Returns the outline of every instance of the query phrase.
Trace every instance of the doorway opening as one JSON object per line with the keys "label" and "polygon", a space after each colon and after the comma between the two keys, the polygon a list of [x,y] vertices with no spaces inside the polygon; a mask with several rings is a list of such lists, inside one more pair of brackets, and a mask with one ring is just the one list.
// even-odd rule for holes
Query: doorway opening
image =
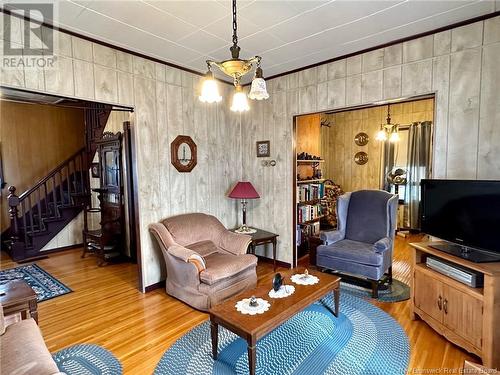
{"label": "doorway opening", "polygon": [[293,223],[294,248],[293,265],[297,265],[299,259],[306,257],[315,258],[316,247],[321,244],[320,235],[321,231],[337,229],[336,202],[338,197],[346,192],[368,189],[381,189],[399,195],[398,222],[398,233],[403,236],[411,230],[418,228],[419,188],[419,179],[431,177],[432,139],[434,115],[434,94],[406,99],[304,115],[294,116],[294,145],[295,153],[293,191],[294,218]]}
{"label": "doorway opening", "polygon": [[[1,87],[2,127],[0,134],[0,167],[2,235],[2,247],[15,262],[24,262],[47,256],[51,253],[77,247],[96,245],[96,241],[84,238],[84,231],[99,231],[107,236],[109,228],[115,227],[115,238],[107,238],[105,254],[100,254],[97,248],[95,252],[108,262],[112,260],[110,246],[117,245],[114,252],[117,259],[138,263],[139,284],[142,284],[140,261],[140,246],[138,226],[137,189],[137,172],[135,168],[135,144],[133,134],[133,108],[57,96],[25,90]],[[102,201],[116,204],[116,213],[112,219],[113,224],[104,223]],[[119,140],[113,154],[114,158],[104,152],[106,140],[111,135]],[[89,213],[96,213],[92,219],[87,218]],[[106,180],[103,176],[112,177]],[[142,291],[142,285],[137,286]]]}

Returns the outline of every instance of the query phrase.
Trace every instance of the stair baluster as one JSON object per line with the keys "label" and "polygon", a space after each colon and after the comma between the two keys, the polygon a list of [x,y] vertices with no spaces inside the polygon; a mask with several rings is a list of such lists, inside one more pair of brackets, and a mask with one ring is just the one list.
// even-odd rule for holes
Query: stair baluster
{"label": "stair baluster", "polygon": [[9,211],[9,215],[11,223],[10,228],[10,240],[16,242],[18,241],[19,237],[18,217],[18,213],[19,197],[15,194],[16,190],[15,186],[11,186],[8,188],[9,194],[7,198],[8,199]]}

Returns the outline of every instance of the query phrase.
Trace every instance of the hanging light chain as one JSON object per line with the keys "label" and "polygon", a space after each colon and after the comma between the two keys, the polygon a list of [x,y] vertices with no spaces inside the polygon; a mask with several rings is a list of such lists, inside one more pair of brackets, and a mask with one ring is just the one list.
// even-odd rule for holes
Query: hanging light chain
{"label": "hanging light chain", "polygon": [[233,35],[232,37],[233,45],[237,45],[238,44],[237,29],[237,13],[236,0],[233,0],[232,8],[233,14],[232,13],[233,21]]}

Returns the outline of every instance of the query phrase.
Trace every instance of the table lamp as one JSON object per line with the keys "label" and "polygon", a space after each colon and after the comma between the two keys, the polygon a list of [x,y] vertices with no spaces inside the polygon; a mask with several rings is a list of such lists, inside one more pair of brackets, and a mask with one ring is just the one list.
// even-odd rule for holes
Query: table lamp
{"label": "table lamp", "polygon": [[235,199],[241,199],[243,215],[243,223],[241,227],[234,232],[248,234],[255,233],[256,231],[255,229],[251,228],[246,225],[246,207],[248,199],[256,199],[260,197],[256,190],[250,182],[240,181],[234,187],[230,193],[228,197]]}

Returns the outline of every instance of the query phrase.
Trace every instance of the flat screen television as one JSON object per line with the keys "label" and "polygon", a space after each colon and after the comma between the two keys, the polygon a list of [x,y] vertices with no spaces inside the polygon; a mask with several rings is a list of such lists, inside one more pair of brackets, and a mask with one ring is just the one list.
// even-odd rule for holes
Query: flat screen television
{"label": "flat screen television", "polygon": [[421,184],[421,229],[425,233],[439,238],[449,242],[444,244],[434,245],[432,247],[475,262],[489,262],[500,261],[500,181],[472,180],[454,180],[422,179]]}

